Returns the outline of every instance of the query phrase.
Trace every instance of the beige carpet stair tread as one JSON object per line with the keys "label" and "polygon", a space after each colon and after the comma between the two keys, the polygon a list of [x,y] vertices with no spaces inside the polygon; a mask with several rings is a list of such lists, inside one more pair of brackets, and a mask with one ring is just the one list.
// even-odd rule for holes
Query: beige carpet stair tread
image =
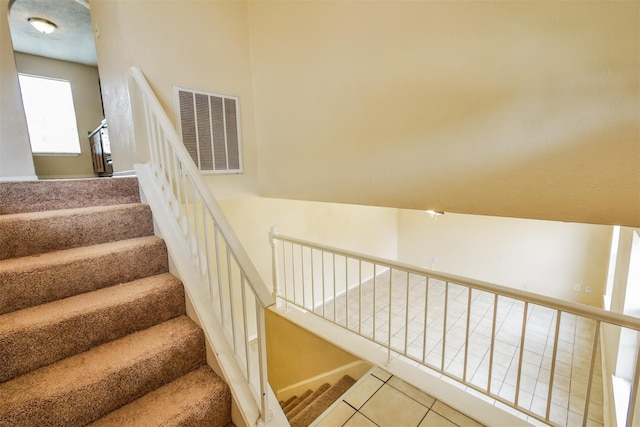
{"label": "beige carpet stair tread", "polygon": [[203,332],[188,318],[183,316],[102,345],[86,352],[68,358],[0,384],[0,426],[81,426],[93,421],[159,387],[182,376],[205,363],[204,340]]}
{"label": "beige carpet stair tread", "polygon": [[58,251],[32,256],[0,260],[0,314],[60,299],[120,283],[128,282],[141,278],[169,271],[166,247],[162,240],[153,236],[143,237]]}
{"label": "beige carpet stair tread", "polygon": [[328,389],[330,388],[330,384],[327,383],[323,384],[294,408],[286,414],[288,419],[292,419],[299,413],[307,407],[312,403],[321,395]]}
{"label": "beige carpet stair tread", "polygon": [[148,427],[166,426],[221,427],[229,425],[231,418],[231,396],[228,385],[207,366],[203,366],[160,388],[92,423],[90,427],[116,427],[125,426]]}
{"label": "beige carpet stair tread", "polygon": [[301,394],[298,398],[285,407],[283,410],[285,414],[286,415],[305,399],[313,393],[312,390],[306,390],[305,392]]}
{"label": "beige carpet stair tread", "polygon": [[295,395],[293,396],[292,396],[288,399],[280,404],[283,409],[292,402],[296,400],[299,397]]}
{"label": "beige carpet stair tread", "polygon": [[153,235],[153,224],[150,208],[145,205],[137,203],[131,204],[79,208],[50,211],[0,215],[0,259],[33,255],[53,251],[151,235]]}
{"label": "beige carpet stair tread", "polygon": [[349,376],[344,375],[339,381],[324,392],[312,403],[290,420],[291,427],[307,427],[355,383],[355,380]]}
{"label": "beige carpet stair tread", "polygon": [[91,179],[57,180],[23,181],[19,182],[4,182],[0,187],[0,215],[16,213],[75,208],[91,206],[101,206],[131,203],[140,203],[140,198],[137,177],[119,177],[117,178]]}
{"label": "beige carpet stair tread", "polygon": [[180,280],[168,273],[168,254],[164,241],[154,236],[153,217],[149,206],[141,204],[137,177],[117,178],[0,182],[0,427],[80,427],[92,423],[103,426],[200,426],[233,427],[230,388],[207,366],[204,331],[186,316],[184,288]]}
{"label": "beige carpet stair tread", "polygon": [[157,324],[185,313],[183,286],[180,280],[169,274],[165,273],[135,281],[106,288],[6,314],[0,316],[0,367],[0,382],[84,351],[96,346]]}

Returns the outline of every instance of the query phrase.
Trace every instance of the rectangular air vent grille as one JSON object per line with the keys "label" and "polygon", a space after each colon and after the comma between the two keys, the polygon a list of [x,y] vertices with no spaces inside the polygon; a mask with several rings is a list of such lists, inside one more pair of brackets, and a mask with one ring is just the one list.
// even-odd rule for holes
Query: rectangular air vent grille
{"label": "rectangular air vent grille", "polygon": [[174,91],[177,105],[177,121],[184,145],[195,163],[202,172],[221,173],[242,173],[242,164],[238,98],[230,96],[198,91],[176,87]]}

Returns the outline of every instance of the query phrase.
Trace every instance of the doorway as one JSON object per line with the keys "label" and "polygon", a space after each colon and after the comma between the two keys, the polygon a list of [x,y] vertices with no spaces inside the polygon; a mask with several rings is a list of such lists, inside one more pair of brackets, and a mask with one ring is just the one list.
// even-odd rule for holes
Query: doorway
{"label": "doorway", "polygon": [[[37,79],[44,83],[67,86],[72,96],[71,101],[77,136],[77,149],[64,149],[54,146],[56,126],[52,127],[51,133],[35,141],[33,126],[35,122],[26,108],[33,160],[36,174],[41,179],[87,178],[96,176],[89,135],[101,126],[104,119],[100,88],[96,51],[91,21],[89,5],[85,0],[58,0],[54,3],[47,0],[16,0],[10,5],[9,24],[17,71],[23,81]],[[42,102],[56,105],[63,99],[50,90],[44,90],[39,93],[22,88],[23,104],[27,107],[24,94],[28,92]],[[34,23],[45,25],[37,28]]]}

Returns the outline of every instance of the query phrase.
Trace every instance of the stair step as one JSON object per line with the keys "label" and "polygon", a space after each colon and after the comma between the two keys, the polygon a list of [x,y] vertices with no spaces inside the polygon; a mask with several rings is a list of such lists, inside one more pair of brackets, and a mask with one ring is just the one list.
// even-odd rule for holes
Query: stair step
{"label": "stair step", "polygon": [[329,383],[324,383],[317,389],[287,414],[286,414],[288,419],[292,419],[299,413],[315,401],[315,399],[322,395],[325,391],[331,387]]}
{"label": "stair step", "polygon": [[152,326],[185,313],[184,291],[181,281],[170,274],[166,273],[106,288],[6,314],[0,316],[0,383],[30,371],[132,333]]}
{"label": "stair step", "polygon": [[328,389],[322,394],[312,403],[290,420],[291,427],[307,427],[355,383],[355,380],[349,376],[345,375],[335,384]]}
{"label": "stair step", "polygon": [[49,302],[113,285],[163,273],[168,271],[168,260],[166,247],[163,240],[152,236],[57,251],[33,256],[0,260],[0,314]]}
{"label": "stair step", "polygon": [[139,188],[137,178],[133,177],[120,177],[116,178],[81,179],[75,180],[52,180],[9,182],[0,184],[0,215],[29,212],[97,206],[104,206],[140,202]]}
{"label": "stair step", "polygon": [[119,205],[91,207],[4,215],[0,216],[0,228],[3,232],[0,236],[0,260],[16,257],[20,257],[76,247],[139,237],[153,235],[153,225],[151,212],[148,206],[137,203]]}
{"label": "stair step", "polygon": [[290,398],[283,402],[280,402],[280,405],[283,409],[288,405],[294,401],[299,397],[295,395],[293,396],[290,397]]}
{"label": "stair step", "polygon": [[286,415],[305,399],[313,393],[312,390],[307,390],[303,393],[296,399],[284,408],[283,407],[283,411]]}
{"label": "stair step", "polygon": [[127,425],[139,427],[174,426],[198,426],[221,427],[228,426],[231,421],[231,395],[227,384],[209,368],[205,365],[113,412],[89,425],[91,427],[118,427]]}
{"label": "stair step", "polygon": [[68,358],[0,384],[0,426],[83,426],[102,417],[151,391],[184,375],[205,363],[204,334],[191,320],[184,316],[174,319],[105,344],[83,353]]}

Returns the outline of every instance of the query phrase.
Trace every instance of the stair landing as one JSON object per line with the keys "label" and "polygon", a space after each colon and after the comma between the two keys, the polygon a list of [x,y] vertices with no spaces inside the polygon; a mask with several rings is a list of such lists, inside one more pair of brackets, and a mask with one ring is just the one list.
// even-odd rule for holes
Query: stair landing
{"label": "stair landing", "polygon": [[339,402],[314,423],[312,427],[329,427],[350,426],[381,427],[388,426],[421,427],[435,426],[444,427],[483,427],[483,425],[440,401],[404,382],[398,378],[379,368],[375,368],[370,374],[365,376],[344,395]]}

